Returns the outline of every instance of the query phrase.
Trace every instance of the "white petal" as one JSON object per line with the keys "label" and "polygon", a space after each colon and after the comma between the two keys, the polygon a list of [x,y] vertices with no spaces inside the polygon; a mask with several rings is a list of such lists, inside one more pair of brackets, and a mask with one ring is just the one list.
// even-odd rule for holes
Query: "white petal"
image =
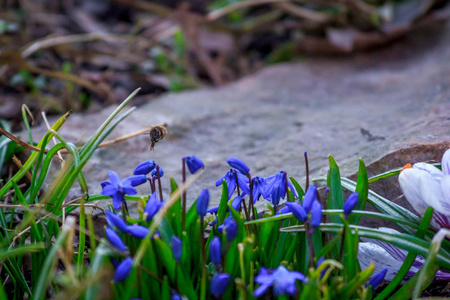
{"label": "white petal", "polygon": [[[373,274],[375,274],[386,268],[388,269],[385,280],[390,281],[393,279],[402,265],[404,261],[399,261],[394,258],[383,248],[378,245],[371,243],[359,243],[358,254],[358,259],[362,270],[367,268],[372,261],[375,265],[375,270]],[[412,267],[409,271],[417,272],[416,268]]]}
{"label": "white petal", "polygon": [[438,212],[445,214],[449,211],[449,204],[445,200],[445,196],[442,189],[441,184],[441,180],[438,180],[429,173],[424,173],[419,179],[419,188],[421,196],[423,200],[427,205],[432,207]]}
{"label": "white petal", "polygon": [[443,214],[447,216],[448,217],[450,217],[450,175],[446,175],[448,176],[444,176],[441,181],[441,186],[442,192],[444,196],[444,200],[443,198],[441,202],[442,206],[447,210],[444,212],[440,212]]}
{"label": "white petal", "polygon": [[426,163],[415,163],[412,168],[415,169],[425,171],[431,175],[434,178],[438,180],[440,180],[444,174],[443,173],[443,172],[434,166],[430,164]]}
{"label": "white petal", "polygon": [[422,197],[419,188],[419,183],[420,177],[428,174],[427,172],[419,169],[414,168],[410,168],[402,171],[399,176],[399,183],[402,190],[406,198],[413,208],[421,215],[425,212],[428,206]]}
{"label": "white petal", "polygon": [[442,162],[441,164],[443,173],[446,175],[450,175],[450,149],[448,149],[444,154],[442,158]]}

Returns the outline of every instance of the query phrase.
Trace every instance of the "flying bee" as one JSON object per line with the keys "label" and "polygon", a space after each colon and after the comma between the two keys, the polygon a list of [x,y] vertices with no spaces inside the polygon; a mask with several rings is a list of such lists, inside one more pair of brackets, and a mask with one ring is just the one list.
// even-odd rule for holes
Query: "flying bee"
{"label": "flying bee", "polygon": [[153,126],[149,132],[150,142],[151,140],[150,151],[153,150],[156,143],[164,138],[168,131],[167,130],[164,126],[156,125],[154,126]]}

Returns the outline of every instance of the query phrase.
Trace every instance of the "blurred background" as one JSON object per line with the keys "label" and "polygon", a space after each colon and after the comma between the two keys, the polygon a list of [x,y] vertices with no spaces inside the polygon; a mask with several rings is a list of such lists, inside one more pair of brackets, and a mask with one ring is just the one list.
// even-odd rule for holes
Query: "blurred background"
{"label": "blurred background", "polygon": [[133,89],[142,88],[136,103],[141,105],[163,93],[223,85],[255,72],[266,65],[302,59],[310,55],[348,56],[356,52],[369,51],[396,43],[419,28],[444,21],[450,14],[448,0],[319,0],[315,1],[301,0],[197,0],[189,1],[167,0],[64,0],[0,0],[0,118],[6,120],[13,130],[21,130],[22,118],[21,106],[26,103],[36,121],[40,123],[40,112],[45,111],[49,114],[61,114],[69,110],[94,112],[107,105],[121,102]]}

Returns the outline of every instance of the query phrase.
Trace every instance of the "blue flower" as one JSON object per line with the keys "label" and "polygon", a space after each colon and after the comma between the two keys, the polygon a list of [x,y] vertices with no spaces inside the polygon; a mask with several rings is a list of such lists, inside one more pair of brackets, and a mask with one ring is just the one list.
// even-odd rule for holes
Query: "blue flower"
{"label": "blue flower", "polygon": [[276,296],[284,295],[287,293],[294,296],[297,291],[296,282],[298,280],[303,281],[301,282],[306,283],[306,277],[302,273],[295,271],[290,271],[283,266],[281,264],[273,273],[269,271],[262,266],[259,273],[255,278],[255,282],[259,283],[260,285],[254,292],[253,296],[258,297],[262,296],[272,285],[273,287],[273,291]]}
{"label": "blue flower", "polygon": [[304,196],[302,204],[303,208],[308,214],[311,210],[313,203],[317,198],[317,188],[313,185],[312,185],[308,187],[307,191]]}
{"label": "blue flower", "polygon": [[128,230],[127,226],[124,220],[120,217],[112,212],[108,210],[106,210],[107,220],[108,221],[113,225],[120,231],[127,234]]}
{"label": "blue flower", "polygon": [[219,297],[223,295],[226,291],[230,282],[231,278],[230,274],[224,273],[217,273],[215,274],[214,274],[210,281],[210,290],[211,294],[215,297]]}
{"label": "blue flower", "polygon": [[197,207],[196,205],[198,215],[203,216],[205,216],[207,211],[207,209],[209,202],[209,192],[207,188],[203,189],[197,201]]}
{"label": "blue flower", "polygon": [[191,155],[183,158],[183,159],[188,167],[189,170],[192,175],[200,169],[204,169],[204,163],[198,158],[192,155]]}
{"label": "blue flower", "polygon": [[[231,169],[231,170],[227,172],[224,176],[217,180],[216,185],[217,186],[223,185],[222,184],[224,179],[225,179],[228,189],[228,199],[231,199],[232,195],[236,188],[236,179],[235,170]],[[248,194],[250,194],[249,185],[248,187],[249,179],[245,176],[240,173],[240,172],[236,172],[239,184],[239,188],[243,191],[242,196]]]}
{"label": "blue flower", "polygon": [[292,213],[299,221],[303,223],[303,222],[307,221],[308,217],[307,214],[301,205],[295,202],[286,202],[286,205]]}
{"label": "blue flower", "polygon": [[171,241],[171,247],[173,258],[178,262],[180,261],[182,254],[182,242],[177,236],[173,235]]}
{"label": "blue flower", "polygon": [[146,204],[144,211],[147,215],[146,218],[147,221],[150,221],[159,210],[162,206],[165,203],[156,198],[156,190],[149,198]]}
{"label": "blue flower", "polygon": [[114,283],[117,283],[122,281],[126,279],[130,273],[133,265],[133,261],[132,258],[128,257],[127,257],[119,264],[115,271],[113,279]]}
{"label": "blue flower", "polygon": [[369,281],[369,285],[374,289],[383,282],[384,279],[386,275],[388,269],[386,268],[384,269],[372,277]]}
{"label": "blue flower", "polygon": [[108,240],[112,245],[121,251],[125,251],[126,248],[123,242],[120,237],[113,229],[109,228],[105,228],[105,233]]}
{"label": "blue flower", "polygon": [[322,220],[322,206],[318,200],[315,200],[312,205],[311,214],[311,225],[313,229],[315,229],[319,227]]}
{"label": "blue flower", "polygon": [[219,232],[223,233],[224,230],[228,241],[232,241],[237,235],[238,228],[237,224],[232,217],[227,217],[224,221],[224,223],[217,228],[219,231]]}
{"label": "blue flower", "polygon": [[351,194],[346,200],[343,207],[343,211],[346,218],[349,216],[352,211],[356,206],[358,202],[358,196],[359,196],[358,192],[355,192]]}
{"label": "blue flower", "polygon": [[157,180],[157,177],[158,179],[157,173],[159,173],[159,177],[163,177],[164,176],[164,172],[162,168],[158,166],[156,167],[155,168],[151,173],[152,177],[155,176]]}
{"label": "blue flower", "polygon": [[262,194],[263,198],[266,198],[266,190],[265,192],[266,184],[266,179],[265,179],[261,176],[256,176],[252,178],[253,188],[253,204],[255,204],[259,199]]}
{"label": "blue flower", "polygon": [[[286,187],[286,172],[281,171],[276,174],[272,176],[266,178],[267,185],[266,188],[266,198],[270,199],[270,200],[274,205],[278,205],[281,199],[286,197],[287,192]],[[296,197],[294,188],[288,180],[287,184]]]}
{"label": "blue flower", "polygon": [[221,242],[219,238],[218,236],[214,237],[210,244],[210,258],[213,263],[217,265],[221,263]]}
{"label": "blue flower", "polygon": [[133,172],[134,175],[146,175],[152,171],[155,167],[156,165],[154,160],[148,160],[138,164],[138,165]]}
{"label": "blue flower", "polygon": [[215,206],[211,208],[206,211],[207,213],[216,214],[217,214],[219,207],[220,206]]}
{"label": "blue flower", "polygon": [[146,176],[144,175],[132,175],[134,176],[130,176],[124,179],[124,181],[129,181],[132,186],[134,187],[142,184],[146,182],[147,180]]}
{"label": "blue flower", "polygon": [[125,179],[121,181],[119,175],[115,172],[109,169],[108,174],[110,179],[110,183],[106,182],[102,182],[102,188],[101,194],[112,197],[113,201],[113,206],[115,210],[119,209],[124,199],[124,195],[133,195],[137,194],[137,190],[133,187],[130,180]]}
{"label": "blue flower", "polygon": [[235,157],[231,157],[227,159],[227,162],[231,167],[236,169],[244,175],[246,176],[249,172],[250,170],[248,166],[241,160]]}
{"label": "blue flower", "polygon": [[241,204],[244,199],[242,196],[237,196],[232,200],[231,205],[232,206],[234,210],[239,211]]}
{"label": "blue flower", "polygon": [[290,213],[291,211],[289,207],[288,206],[284,206],[284,207],[280,209],[277,213],[278,214],[283,214]]}
{"label": "blue flower", "polygon": [[172,294],[170,300],[182,300],[182,297],[178,294]]}
{"label": "blue flower", "polygon": [[149,231],[150,230],[146,227],[139,225],[132,225],[127,227],[129,235],[136,238],[142,239],[146,237]]}

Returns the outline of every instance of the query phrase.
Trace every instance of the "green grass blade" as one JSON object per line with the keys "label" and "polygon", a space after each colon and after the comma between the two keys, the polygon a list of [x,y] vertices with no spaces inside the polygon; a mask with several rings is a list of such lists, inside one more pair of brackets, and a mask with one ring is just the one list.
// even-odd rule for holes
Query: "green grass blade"
{"label": "green grass blade", "polygon": [[34,292],[33,299],[39,300],[46,298],[46,293],[47,289],[53,278],[55,274],[54,269],[58,260],[58,250],[64,247],[64,244],[69,233],[74,228],[75,224],[75,219],[71,217],[67,217],[66,221],[60,234],[56,240],[49,253],[43,265],[40,273],[39,280],[34,288]]}
{"label": "green grass blade", "polygon": [[[365,210],[366,202],[367,202],[369,189],[368,186],[368,177],[366,168],[364,163],[362,159],[360,157],[359,162],[359,168],[357,182],[355,190],[358,192],[358,203],[355,208],[355,210]],[[349,224],[353,224],[357,225],[362,217],[356,215],[356,216],[351,214],[348,218],[348,220]]]}
{"label": "green grass blade", "polygon": [[[0,191],[0,199],[3,198],[12,186],[12,182],[18,182],[28,171],[32,166],[40,153],[33,151],[32,153],[23,166],[2,188]],[[71,112],[68,112],[57,121],[50,129],[56,131],[60,129],[67,119]],[[46,145],[53,135],[49,130],[43,138],[38,144],[37,147],[42,149]]]}
{"label": "green grass blade", "polygon": [[[330,155],[328,156],[329,160],[330,168],[328,172],[327,179],[327,185],[330,189],[330,192],[328,196],[327,209],[343,209],[343,198],[341,185],[341,181],[340,172],[338,167],[333,157]],[[330,216],[330,221],[336,223],[341,223],[341,219],[337,216]]]}

